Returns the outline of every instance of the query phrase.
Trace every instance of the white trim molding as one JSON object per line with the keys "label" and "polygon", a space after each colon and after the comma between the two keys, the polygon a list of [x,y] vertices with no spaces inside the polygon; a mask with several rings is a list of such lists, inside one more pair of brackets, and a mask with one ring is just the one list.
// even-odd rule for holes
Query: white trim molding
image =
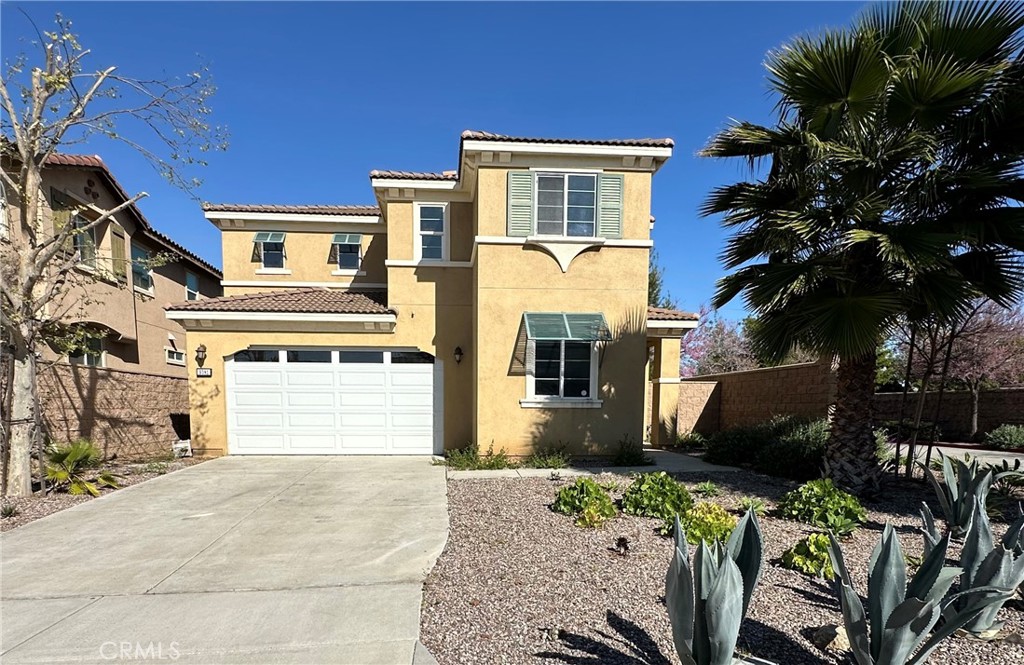
{"label": "white trim molding", "polygon": [[184,310],[170,310],[165,313],[167,318],[173,320],[234,321],[287,322],[317,322],[391,324],[395,324],[398,318],[392,314],[367,314],[321,313],[272,312],[218,311]]}
{"label": "white trim molding", "polygon": [[473,245],[521,245],[531,242],[543,241],[550,242],[576,242],[586,240],[599,240],[604,247],[651,248],[655,245],[652,240],[634,239],[613,239],[596,237],[556,236],[541,236],[533,235],[528,237],[486,236],[475,236]]}
{"label": "white trim molding", "polygon": [[658,378],[653,380],[652,383],[663,384],[681,384],[681,377],[668,377],[666,378]]}
{"label": "white trim molding", "polygon": [[402,267],[425,268],[470,268],[474,265],[472,261],[447,261],[425,260],[385,260],[385,267]]}
{"label": "white trim molding", "polygon": [[647,329],[692,329],[696,328],[699,322],[694,320],[673,320],[669,321],[663,320],[647,320]]}
{"label": "white trim molding", "polygon": [[532,142],[514,142],[467,140],[462,143],[464,152],[501,152],[539,154],[602,156],[624,157],[629,156],[667,159],[672,156],[673,148],[665,146],[621,146]]}
{"label": "white trim molding", "polygon": [[363,283],[355,284],[344,282],[287,281],[257,280],[220,280],[221,287],[243,287],[308,288],[312,287],[333,288],[351,290],[366,289],[387,289],[387,283]]}
{"label": "white trim molding", "polygon": [[365,271],[353,269],[338,269],[330,271],[332,276],[365,276]]}
{"label": "white trim molding", "polygon": [[597,409],[601,408],[603,404],[603,400],[579,400],[557,399],[522,399],[519,401],[521,408],[552,409]]}
{"label": "white trim molding", "polygon": [[455,180],[425,180],[382,178],[371,178],[371,188],[425,189],[430,190],[455,190],[459,182]]}
{"label": "white trim molding", "polygon": [[370,224],[379,224],[381,220],[380,215],[357,215],[321,214],[275,213],[233,212],[211,211],[205,213],[206,219],[213,221],[224,220],[291,222],[332,222]]}

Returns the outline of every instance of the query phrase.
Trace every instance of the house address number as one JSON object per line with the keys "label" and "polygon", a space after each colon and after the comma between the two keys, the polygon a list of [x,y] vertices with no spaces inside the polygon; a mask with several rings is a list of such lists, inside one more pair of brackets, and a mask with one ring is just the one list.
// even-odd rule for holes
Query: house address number
{"label": "house address number", "polygon": [[209,378],[213,376],[212,368],[196,368],[196,378]]}

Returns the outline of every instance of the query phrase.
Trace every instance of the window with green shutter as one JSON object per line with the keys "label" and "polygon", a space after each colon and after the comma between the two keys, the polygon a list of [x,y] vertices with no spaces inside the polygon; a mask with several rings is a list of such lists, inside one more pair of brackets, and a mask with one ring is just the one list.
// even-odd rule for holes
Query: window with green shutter
{"label": "window with green shutter", "polygon": [[112,223],[111,228],[111,249],[112,269],[114,274],[119,281],[126,281],[127,274],[126,240],[124,228]]}
{"label": "window with green shutter", "polygon": [[510,171],[508,175],[508,208],[507,231],[509,236],[597,237],[606,238],[622,238],[623,174],[604,174],[590,173]]}

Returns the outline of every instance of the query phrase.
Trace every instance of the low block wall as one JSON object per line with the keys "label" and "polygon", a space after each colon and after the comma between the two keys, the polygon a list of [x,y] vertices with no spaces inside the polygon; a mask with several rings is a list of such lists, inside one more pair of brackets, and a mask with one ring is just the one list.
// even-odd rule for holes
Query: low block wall
{"label": "low block wall", "polygon": [[836,383],[830,362],[814,362],[745,371],[695,377],[681,380],[677,428],[681,432],[695,431],[705,434],[737,426],[756,424],[778,415],[797,415],[815,418],[827,415],[829,407],[834,401]]}
{"label": "low block wall", "polygon": [[[1003,424],[1024,425],[1024,387],[982,391],[979,396],[978,423],[978,433],[983,434]],[[970,392],[946,392],[943,398],[938,424],[944,439],[967,438],[970,432],[972,398]],[[898,420],[901,397],[901,393],[880,393],[875,395],[873,404],[876,421]],[[930,422],[933,418],[938,393],[931,392],[926,395],[923,419]],[[916,405],[917,395],[910,393],[907,400],[906,417],[910,418]]]}
{"label": "low block wall", "polygon": [[50,439],[61,442],[82,438],[89,438],[108,456],[116,455],[122,458],[138,458],[169,452],[172,444],[180,438],[188,438],[188,404],[187,379],[95,368],[57,364],[39,372],[39,392],[45,429]]}

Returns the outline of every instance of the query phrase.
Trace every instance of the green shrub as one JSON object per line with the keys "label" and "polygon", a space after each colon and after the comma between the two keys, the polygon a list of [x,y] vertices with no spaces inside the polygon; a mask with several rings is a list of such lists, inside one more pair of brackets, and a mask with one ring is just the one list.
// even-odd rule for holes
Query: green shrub
{"label": "green shrub", "polygon": [[697,484],[694,488],[694,493],[698,494],[706,498],[714,497],[719,495],[720,491],[717,485],[710,480],[706,480]]}
{"label": "green shrub", "polygon": [[663,471],[638,475],[622,497],[622,507],[624,512],[631,515],[656,518],[670,521],[677,515],[684,515],[693,505],[692,497],[684,486]]}
{"label": "green shrub", "polygon": [[631,437],[627,436],[618,442],[618,449],[612,461],[612,466],[645,466],[654,464],[652,459],[645,454],[642,444]]}
{"label": "green shrub", "polygon": [[[737,524],[737,518],[716,503],[708,502],[699,502],[683,516],[680,517],[680,522],[690,543],[697,544],[702,540],[710,543],[714,541],[723,541],[727,539]],[[674,523],[670,522],[664,528],[662,533],[670,533],[674,528]]]}
{"label": "green shrub", "polygon": [[829,530],[838,535],[846,535],[851,533],[861,524],[867,521],[867,514],[857,498],[835,487],[830,479],[817,479],[806,483],[784,495],[778,505],[777,511],[780,516],[799,521],[824,529]]}
{"label": "green shrub", "polygon": [[[893,440],[906,441],[910,439],[913,431],[913,424],[912,420],[905,420],[901,426],[900,421],[890,420],[879,423],[879,427]],[[922,420],[918,433],[918,441],[926,441],[931,434],[933,422]],[[940,427],[936,425],[935,432],[936,440],[942,440],[942,431]]]}
{"label": "green shrub", "polygon": [[769,420],[755,425],[731,428],[712,435],[708,440],[704,459],[710,463],[734,466],[752,466],[762,454],[763,450],[777,444],[783,437],[794,432],[809,422],[807,419],[794,416],[777,416]]}
{"label": "green shrub", "polygon": [[518,464],[508,456],[504,448],[495,453],[493,447],[493,442],[489,447],[486,454],[481,455],[477,444],[471,443],[464,448],[447,451],[445,458],[445,465],[455,470],[487,470],[517,468]]}
{"label": "green shrub", "polygon": [[15,516],[19,513],[18,509],[14,504],[4,503],[0,508],[0,517],[5,518],[11,518]]}
{"label": "green shrub", "polygon": [[782,565],[787,568],[831,580],[835,577],[828,551],[829,541],[827,534],[816,533],[800,540],[791,548],[785,551],[782,556]]}
{"label": "green shrub", "polygon": [[990,446],[1001,449],[1015,450],[1024,448],[1024,426],[1004,424],[990,431],[985,437],[984,442]]}
{"label": "green shrub", "polygon": [[757,516],[763,516],[766,511],[766,507],[764,501],[760,498],[749,496],[744,496],[739,501],[739,511],[744,513],[752,510]]}
{"label": "green shrub", "polygon": [[615,507],[607,491],[590,478],[580,477],[571,485],[560,489],[551,508],[556,512],[577,517],[575,525],[587,528],[593,528],[601,525],[606,519],[610,519],[616,515]]}
{"label": "green shrub", "polygon": [[754,469],[761,473],[803,481],[821,477],[825,448],[829,437],[830,427],[827,419],[823,418],[809,422],[801,422],[789,421],[794,426],[786,431],[781,431],[777,440],[763,447],[753,460]]}
{"label": "green shrub", "polygon": [[678,436],[675,443],[676,447],[687,449],[699,449],[704,448],[707,443],[707,438],[698,432],[687,432]]}
{"label": "green shrub", "polygon": [[114,474],[98,468],[101,463],[102,456],[99,450],[88,440],[82,439],[65,446],[52,447],[46,453],[47,459],[45,473],[47,479],[55,488],[66,491],[73,495],[89,494],[93,496],[99,496],[101,487],[119,488],[119,485]]}
{"label": "green shrub", "polygon": [[152,461],[145,464],[142,469],[142,472],[148,474],[165,475],[169,470],[169,463],[162,461]]}
{"label": "green shrub", "polygon": [[565,446],[560,445],[556,447],[546,447],[536,451],[525,461],[524,466],[529,468],[548,469],[559,469],[568,467],[572,458],[566,451]]}

